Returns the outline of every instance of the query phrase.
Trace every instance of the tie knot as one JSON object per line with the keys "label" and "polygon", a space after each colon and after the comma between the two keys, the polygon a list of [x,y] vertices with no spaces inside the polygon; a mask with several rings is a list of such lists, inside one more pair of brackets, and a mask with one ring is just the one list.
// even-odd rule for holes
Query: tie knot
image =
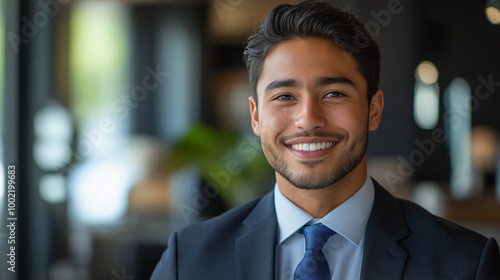
{"label": "tie knot", "polygon": [[302,228],[305,238],[305,244],[306,250],[321,250],[324,245],[331,236],[335,234],[335,232],[329,228],[321,224],[312,225],[306,226]]}

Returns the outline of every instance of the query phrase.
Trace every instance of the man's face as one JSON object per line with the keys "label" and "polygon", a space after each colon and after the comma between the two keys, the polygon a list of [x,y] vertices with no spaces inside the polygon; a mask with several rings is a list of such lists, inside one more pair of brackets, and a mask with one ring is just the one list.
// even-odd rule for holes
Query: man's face
{"label": "man's face", "polygon": [[252,126],[255,134],[261,137],[264,155],[276,172],[298,188],[307,189],[320,189],[333,185],[357,168],[367,168],[365,155],[368,131],[377,129],[383,105],[383,95],[380,91],[375,94],[372,103],[368,104],[366,80],[357,69],[356,59],[342,51],[331,42],[318,38],[285,40],[273,47],[264,61],[262,73],[257,83],[258,107],[252,96],[250,100],[250,108],[252,119]]}

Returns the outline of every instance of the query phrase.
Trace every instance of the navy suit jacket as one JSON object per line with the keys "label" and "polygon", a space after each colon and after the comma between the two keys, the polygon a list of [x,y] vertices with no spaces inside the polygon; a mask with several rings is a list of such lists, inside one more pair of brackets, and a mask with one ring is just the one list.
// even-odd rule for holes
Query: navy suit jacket
{"label": "navy suit jacket", "polygon": [[[500,279],[500,258],[498,245],[493,238],[488,238],[433,215],[414,203],[396,198],[383,189],[378,183],[374,182],[375,188],[375,198],[371,214],[366,229],[364,253],[361,272],[361,279],[440,279],[444,280],[475,279]],[[275,279],[275,250],[277,243],[277,220],[275,211],[273,191],[262,198],[231,210],[215,218],[183,229],[171,235],[168,246],[151,277],[152,280],[175,279],[191,280],[202,279],[254,279],[258,280]]]}

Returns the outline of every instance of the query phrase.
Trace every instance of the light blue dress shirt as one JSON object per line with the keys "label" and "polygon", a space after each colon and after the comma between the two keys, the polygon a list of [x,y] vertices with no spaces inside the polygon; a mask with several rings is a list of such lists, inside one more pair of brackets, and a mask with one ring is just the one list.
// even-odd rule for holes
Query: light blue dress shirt
{"label": "light blue dress shirt", "polygon": [[293,203],[282,194],[277,184],[275,186],[274,196],[278,225],[278,243],[276,253],[276,279],[285,280],[291,280],[297,266],[304,256],[305,248],[304,235],[297,231],[307,224],[321,223],[338,233],[331,237],[323,247],[323,252],[327,259],[333,280],[360,279],[364,247],[364,240],[366,225],[370,215],[374,199],[374,187],[371,178],[367,177],[362,187],[351,197],[321,219],[316,219]]}

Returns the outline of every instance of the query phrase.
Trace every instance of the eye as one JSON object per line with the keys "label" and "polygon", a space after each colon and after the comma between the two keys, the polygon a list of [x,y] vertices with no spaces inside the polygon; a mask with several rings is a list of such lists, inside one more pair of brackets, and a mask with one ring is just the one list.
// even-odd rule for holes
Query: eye
{"label": "eye", "polygon": [[287,101],[295,99],[290,95],[280,95],[278,96],[273,100],[283,101]]}
{"label": "eye", "polygon": [[345,94],[337,91],[331,91],[333,92],[329,92],[324,96],[326,97],[330,97],[335,98],[347,96]]}

